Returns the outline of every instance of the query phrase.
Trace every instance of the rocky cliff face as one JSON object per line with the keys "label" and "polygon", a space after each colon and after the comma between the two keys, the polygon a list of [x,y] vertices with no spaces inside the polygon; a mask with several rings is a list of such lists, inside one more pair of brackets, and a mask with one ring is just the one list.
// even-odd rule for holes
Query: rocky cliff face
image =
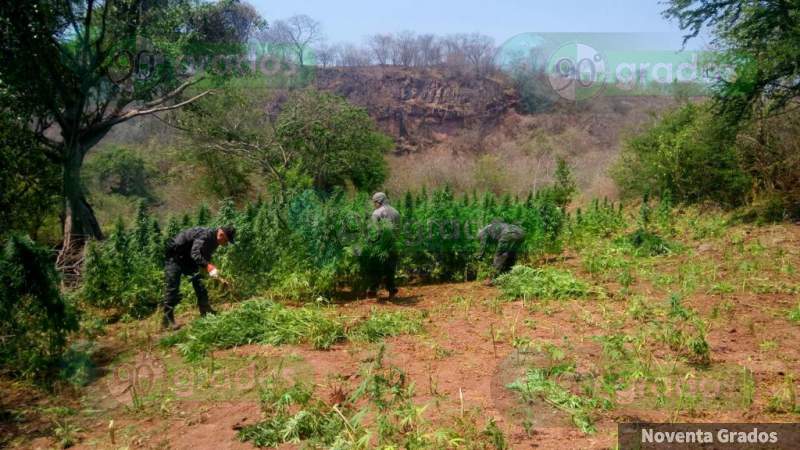
{"label": "rocky cliff face", "polygon": [[477,77],[444,69],[411,69],[392,67],[368,67],[364,68],[347,68],[321,69],[317,72],[316,83],[319,89],[333,91],[347,98],[350,102],[365,107],[383,130],[395,137],[397,144],[396,153],[414,152],[446,139],[461,129],[468,128],[490,130],[517,102],[516,92],[502,76]]}

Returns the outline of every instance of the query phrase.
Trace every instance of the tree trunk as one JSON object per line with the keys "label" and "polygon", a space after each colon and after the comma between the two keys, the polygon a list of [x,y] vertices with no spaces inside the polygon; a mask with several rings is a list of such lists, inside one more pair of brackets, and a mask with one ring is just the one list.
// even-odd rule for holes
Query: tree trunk
{"label": "tree trunk", "polygon": [[81,146],[75,144],[75,148],[67,149],[63,167],[64,220],[63,243],[57,262],[57,266],[63,273],[67,282],[73,281],[79,274],[79,270],[83,260],[83,249],[89,238],[103,239],[102,232],[93,210],[86,199],[82,184],[80,175],[83,162],[84,150]]}

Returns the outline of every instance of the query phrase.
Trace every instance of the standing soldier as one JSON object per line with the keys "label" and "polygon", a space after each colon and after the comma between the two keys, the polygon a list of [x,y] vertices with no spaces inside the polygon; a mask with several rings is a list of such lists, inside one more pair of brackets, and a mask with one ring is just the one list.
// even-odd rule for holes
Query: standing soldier
{"label": "standing soldier", "polygon": [[[368,280],[369,284],[367,292],[368,297],[376,296],[381,283],[384,282],[390,299],[394,297],[398,291],[395,285],[395,274],[398,258],[398,254],[395,241],[395,227],[399,224],[400,216],[397,210],[388,204],[388,199],[385,193],[377,192],[372,197],[374,209],[371,219],[376,228],[377,234],[372,242],[373,252],[367,263]],[[384,255],[383,250],[389,252]],[[376,250],[379,254],[375,256]]]}
{"label": "standing soldier", "polygon": [[194,227],[183,231],[168,241],[166,248],[165,277],[166,289],[163,307],[164,313],[162,324],[164,328],[177,329],[174,314],[174,310],[180,300],[180,283],[182,275],[189,276],[196,295],[199,309],[201,316],[215,313],[209,303],[207,290],[202,282],[200,270],[204,269],[211,278],[219,278],[218,270],[210,261],[213,254],[218,246],[234,243],[235,229],[231,225],[219,228]]}
{"label": "standing soldier", "polygon": [[510,270],[516,262],[517,253],[525,237],[525,233],[523,229],[516,225],[501,222],[498,218],[491,223],[479,231],[478,236],[481,245],[478,257],[482,257],[488,244],[493,243],[497,244],[493,262],[493,271],[492,278],[488,281],[489,285],[495,277]]}

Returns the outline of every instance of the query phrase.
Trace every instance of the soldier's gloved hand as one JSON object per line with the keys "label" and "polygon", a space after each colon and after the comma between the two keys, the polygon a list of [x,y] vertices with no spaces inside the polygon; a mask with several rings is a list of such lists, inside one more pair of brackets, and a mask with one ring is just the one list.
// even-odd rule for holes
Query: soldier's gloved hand
{"label": "soldier's gloved hand", "polygon": [[208,264],[207,269],[208,273],[211,278],[218,278],[219,276],[219,272],[216,267],[212,264]]}

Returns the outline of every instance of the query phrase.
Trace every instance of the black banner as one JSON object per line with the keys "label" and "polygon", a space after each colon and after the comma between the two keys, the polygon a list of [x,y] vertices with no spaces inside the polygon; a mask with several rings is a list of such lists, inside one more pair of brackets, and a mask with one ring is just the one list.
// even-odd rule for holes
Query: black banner
{"label": "black banner", "polygon": [[800,449],[800,424],[796,423],[620,423],[618,427],[619,450],[685,450],[690,449],[749,450],[789,450]]}

